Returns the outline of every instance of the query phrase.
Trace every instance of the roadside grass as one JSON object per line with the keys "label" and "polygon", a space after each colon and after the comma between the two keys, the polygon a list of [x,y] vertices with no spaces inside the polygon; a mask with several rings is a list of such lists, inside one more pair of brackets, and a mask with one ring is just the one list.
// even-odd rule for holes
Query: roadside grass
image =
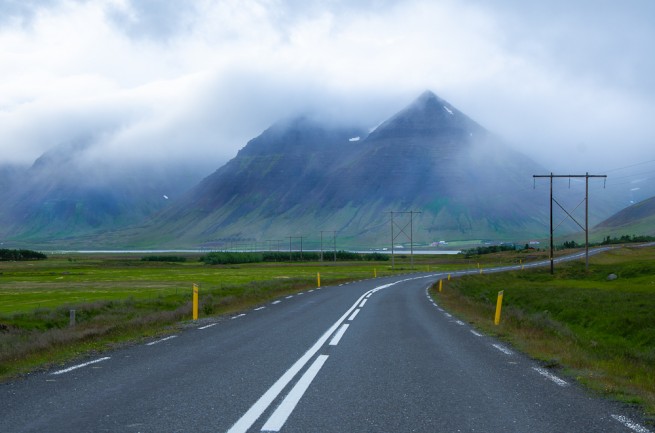
{"label": "roadside grass", "polygon": [[[322,286],[332,285],[347,281],[386,276],[413,271],[447,271],[463,267],[462,261],[452,257],[414,257],[414,267],[406,255],[397,256],[393,271],[389,262],[262,263],[243,265],[208,265],[198,262],[198,256],[189,256],[185,262],[166,263],[142,260],[138,255],[73,255],[55,257],[39,262],[0,262],[0,379],[4,379],[45,366],[53,365],[90,352],[105,350],[118,344],[170,332],[188,324],[191,317],[192,283],[200,284],[199,314],[201,318],[233,313],[278,297],[316,286],[319,272]],[[75,326],[69,327],[69,311],[75,309]]]}
{"label": "roadside grass", "polygon": [[[585,271],[584,262],[579,261],[556,265],[555,275],[550,275],[549,269],[529,270],[499,274],[477,275],[445,281],[442,293],[432,289],[432,296],[443,306],[488,333],[508,341],[524,352],[553,368],[562,368],[564,372],[600,394],[642,406],[650,416],[655,416],[655,248],[623,248],[613,250],[591,258],[589,272]],[[504,291],[501,325],[494,327],[493,322],[497,295],[500,290]],[[612,281],[607,278],[612,273],[619,278]]]}

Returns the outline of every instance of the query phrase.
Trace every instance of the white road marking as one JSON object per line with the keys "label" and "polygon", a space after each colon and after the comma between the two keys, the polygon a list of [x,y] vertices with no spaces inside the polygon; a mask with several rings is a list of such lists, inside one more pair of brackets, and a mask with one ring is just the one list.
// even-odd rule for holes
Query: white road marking
{"label": "white road marking", "polygon": [[461,326],[465,325],[465,323],[459,320],[458,320],[454,323],[456,323]]}
{"label": "white road marking", "polygon": [[567,382],[560,378],[552,374],[546,370],[542,368],[538,367],[532,367],[535,371],[549,379],[558,385],[563,387],[569,385],[568,382]]}
{"label": "white road marking", "polygon": [[371,293],[370,293],[365,297],[366,299],[370,297],[373,293],[372,291]]}
{"label": "white road marking", "polygon": [[310,293],[311,293],[315,290],[313,289],[312,289],[307,292]]}
{"label": "white road marking", "polygon": [[348,328],[350,326],[347,324],[343,324],[339,329],[330,342],[329,345],[333,346],[338,345],[339,342]]}
{"label": "white road marking", "polygon": [[110,359],[110,357],[105,357],[94,360],[85,363],[72,366],[68,368],[56,371],[50,374],[55,375],[57,375],[69,372],[83,367]]}
{"label": "white road marking", "polygon": [[502,345],[498,344],[492,344],[493,347],[507,355],[513,355],[513,352],[509,349]]}
{"label": "white road marking", "polygon": [[212,323],[198,328],[199,330],[203,330],[217,325],[219,323]]}
{"label": "white road marking", "polygon": [[275,301],[274,302],[273,300],[272,305],[275,305],[280,303],[283,301],[277,300]]}
{"label": "white road marking", "polygon": [[276,432],[281,429],[292,412],[326,361],[328,357],[327,355],[320,355],[317,358],[303,375],[278,407],[263,426],[261,431],[269,431]]}
{"label": "white road marking", "polygon": [[298,292],[297,295],[302,295],[305,293],[303,292]]}
{"label": "white road marking", "polygon": [[242,317],[246,315],[247,314],[243,313],[236,316],[234,316],[230,319],[236,319]]}
{"label": "white road marking", "polygon": [[452,315],[448,313],[444,313],[446,317],[447,317],[451,318],[452,316]]}
{"label": "white road marking", "polygon": [[176,338],[176,335],[171,335],[173,336],[166,337],[159,340],[154,341],[146,344],[147,346],[151,346],[157,344],[171,339]]}
{"label": "white road marking", "polygon": [[263,306],[260,307],[256,308],[255,307],[254,311],[259,311],[265,309],[265,307]]}
{"label": "white road marking", "polygon": [[293,298],[293,295],[292,295],[285,297],[285,299],[289,299]]}
{"label": "white road marking", "polygon": [[634,422],[628,418],[620,415],[611,415],[612,418],[621,423],[625,426],[634,431],[638,433],[651,433],[651,431],[644,427]]}
{"label": "white road marking", "polygon": [[359,306],[361,308],[366,304],[367,300],[368,299],[363,299],[365,300],[362,300]]}
{"label": "white road marking", "polygon": [[355,318],[361,310],[360,309],[356,309],[350,316],[348,319],[348,321],[351,321],[355,319]]}
{"label": "white road marking", "polygon": [[478,337],[482,337],[483,335],[479,333],[474,330],[470,330],[470,332],[474,335]]}
{"label": "white road marking", "polygon": [[[303,355],[264,393],[228,431],[227,433],[245,433],[250,428],[297,374],[318,351],[335,331],[356,308],[361,301],[369,292],[367,292],[358,299]],[[396,282],[376,287],[374,291],[380,290],[405,281],[396,281]]]}

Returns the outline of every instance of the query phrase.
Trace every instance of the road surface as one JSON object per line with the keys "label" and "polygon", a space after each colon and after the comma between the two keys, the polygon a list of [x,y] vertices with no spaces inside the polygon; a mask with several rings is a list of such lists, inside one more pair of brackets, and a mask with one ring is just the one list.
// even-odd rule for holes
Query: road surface
{"label": "road surface", "polygon": [[106,353],[0,385],[0,432],[258,432],[262,431],[334,433],[355,432],[545,432],[644,432],[651,431],[632,409],[593,396],[556,371],[549,370],[506,345],[479,332],[442,309],[428,295],[427,286],[445,275],[432,273],[380,278],[306,291],[265,304],[233,316],[204,320],[176,334]]}

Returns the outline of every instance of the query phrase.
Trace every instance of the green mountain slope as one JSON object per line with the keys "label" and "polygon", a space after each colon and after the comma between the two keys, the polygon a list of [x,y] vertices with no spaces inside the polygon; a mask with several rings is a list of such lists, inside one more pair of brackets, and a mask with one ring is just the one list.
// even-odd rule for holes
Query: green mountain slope
{"label": "green mountain slope", "polygon": [[510,148],[454,107],[430,92],[426,92],[413,103],[367,135],[358,128],[327,126],[313,119],[301,118],[278,123],[247,144],[236,157],[204,180],[180,200],[160,213],[145,226],[134,232],[133,244],[147,246],[223,246],[239,241],[286,239],[290,236],[318,237],[320,231],[337,231],[342,242],[351,245],[385,245],[389,243],[389,211],[418,211],[413,222],[414,241],[427,243],[441,239],[527,239],[545,232],[547,225],[547,200],[533,191],[532,174],[545,171],[526,157]]}
{"label": "green mountain slope", "polygon": [[594,232],[598,236],[639,235],[655,235],[655,196],[628,207],[620,211],[594,227]]}

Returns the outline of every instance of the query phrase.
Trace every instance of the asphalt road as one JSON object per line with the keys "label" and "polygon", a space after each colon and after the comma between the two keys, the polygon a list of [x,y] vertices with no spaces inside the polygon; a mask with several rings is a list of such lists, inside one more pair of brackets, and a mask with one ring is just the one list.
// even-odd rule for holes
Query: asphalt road
{"label": "asphalt road", "polygon": [[0,385],[0,432],[247,432],[270,431],[293,432],[568,432],[649,432],[637,413],[628,407],[592,396],[568,378],[547,369],[504,344],[482,334],[441,309],[427,296],[427,287],[443,274],[415,274],[398,277],[374,279],[303,292],[229,317],[202,321],[175,335],[107,353]]}

